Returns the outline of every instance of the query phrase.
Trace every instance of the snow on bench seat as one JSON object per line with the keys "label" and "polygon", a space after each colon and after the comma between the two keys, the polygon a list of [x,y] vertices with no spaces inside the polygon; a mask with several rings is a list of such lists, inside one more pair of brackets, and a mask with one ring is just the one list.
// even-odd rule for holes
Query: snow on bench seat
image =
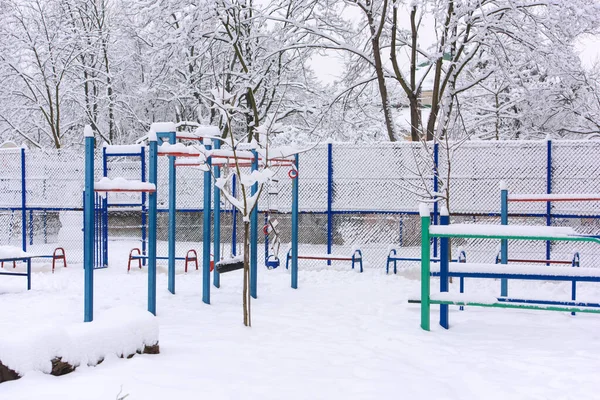
{"label": "snow on bench seat", "polygon": [[108,191],[136,192],[144,191],[147,192],[152,192],[156,191],[156,187],[154,184],[137,180],[128,180],[122,177],[118,177],[111,179],[107,177],[103,177],[100,181],[94,183],[94,190],[99,192]]}
{"label": "snow on bench seat", "polygon": [[300,259],[318,259],[322,260],[343,261],[352,261],[353,259],[357,260],[363,257],[359,253],[355,256],[340,255],[332,254],[299,254],[298,257]]}
{"label": "snow on bench seat", "polygon": [[433,236],[444,235],[469,235],[485,237],[488,236],[507,236],[557,238],[557,239],[575,237],[581,236],[576,231],[569,227],[525,226],[527,225],[503,225],[481,224],[454,224],[450,225],[434,225],[430,226],[429,231]]}
{"label": "snow on bench seat", "polygon": [[508,194],[508,200],[518,202],[533,202],[556,201],[600,201],[600,193],[588,193],[586,194],[580,193],[576,194]]}
{"label": "snow on bench seat", "polygon": [[[553,277],[562,277],[566,278],[577,277],[592,277],[600,279],[600,268],[593,268],[549,266],[542,266],[534,264],[518,264],[520,265],[510,264],[470,263],[461,263],[451,262],[449,265],[449,271],[450,275],[454,274],[469,275],[467,274],[496,275],[500,277],[507,275],[518,275],[544,277],[552,278]],[[441,271],[439,263],[430,263],[430,271],[437,274]]]}

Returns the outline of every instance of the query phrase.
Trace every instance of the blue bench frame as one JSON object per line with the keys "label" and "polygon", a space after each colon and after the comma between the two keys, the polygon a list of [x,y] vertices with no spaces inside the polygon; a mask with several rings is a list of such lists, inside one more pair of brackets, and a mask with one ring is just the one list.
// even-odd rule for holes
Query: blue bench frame
{"label": "blue bench frame", "polygon": [[[330,255],[324,255],[304,256],[298,255],[298,259],[312,259],[316,260],[339,261],[352,261],[352,269],[356,268],[355,267],[355,263],[359,262],[360,272],[361,274],[363,271],[362,253],[360,249],[355,249],[351,257],[347,257],[336,255],[328,254]],[[292,249],[290,248],[287,253],[286,258],[286,270],[289,269],[289,264],[292,257],[291,253]]]}
{"label": "blue bench frame", "polygon": [[[389,253],[387,257],[386,268],[386,274],[389,274],[389,270],[390,264],[393,260],[394,266],[393,270],[395,275],[397,272],[397,261],[404,261],[421,262],[421,258],[413,257],[394,257],[398,254],[395,248],[391,248]],[[451,262],[455,262],[466,263],[466,254],[464,250],[460,250],[458,259],[451,260]],[[440,258],[432,258],[430,262],[440,262]]]}
{"label": "blue bench frame", "polygon": [[4,258],[0,259],[0,262],[24,261],[27,263],[27,273],[16,272],[12,272],[0,271],[0,275],[13,276],[27,276],[27,290],[31,290],[31,258],[33,258],[36,256],[27,256],[25,257],[16,257]]}

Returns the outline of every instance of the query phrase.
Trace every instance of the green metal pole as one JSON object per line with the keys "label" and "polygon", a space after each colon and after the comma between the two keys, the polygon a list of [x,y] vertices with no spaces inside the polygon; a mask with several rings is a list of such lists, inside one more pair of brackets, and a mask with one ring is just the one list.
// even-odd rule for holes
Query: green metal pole
{"label": "green metal pole", "polygon": [[421,227],[421,328],[426,331],[430,331],[430,236],[429,232],[430,220],[430,214],[428,206],[423,203],[420,205]]}

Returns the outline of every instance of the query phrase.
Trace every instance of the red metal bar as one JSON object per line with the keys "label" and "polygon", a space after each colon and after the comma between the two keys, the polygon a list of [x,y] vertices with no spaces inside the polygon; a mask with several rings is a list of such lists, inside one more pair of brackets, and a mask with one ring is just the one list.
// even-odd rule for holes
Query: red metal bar
{"label": "red metal bar", "polygon": [[139,248],[134,248],[130,251],[128,265],[127,271],[129,272],[130,271],[131,263],[132,260],[136,260],[138,261],[139,269],[142,269],[142,262],[141,258],[134,259],[132,256],[133,256],[133,252],[136,251],[138,256],[141,256],[141,252]]}
{"label": "red metal bar", "polygon": [[566,202],[571,201],[569,202],[590,201],[600,201],[600,198],[546,198],[524,199],[511,199],[509,196],[508,201],[511,202],[551,202],[562,201]]}
{"label": "red metal bar", "polygon": [[152,193],[156,191],[155,189],[150,190],[150,189],[100,189],[94,189],[94,192],[118,192],[139,193],[144,192],[148,193]]}
{"label": "red metal bar", "polygon": [[157,155],[160,156],[166,156],[185,157],[199,157],[201,153],[186,153],[168,152],[158,152]]}
{"label": "red metal bar", "polygon": [[[16,268],[16,261],[13,260],[12,263],[13,261],[13,268]],[[4,268],[4,261],[2,261],[1,264],[1,268]]]}
{"label": "red metal bar", "polygon": [[[54,250],[52,258],[52,273],[54,273],[56,260],[60,260],[61,259],[63,260],[64,268],[66,268],[67,267],[65,251],[63,247],[59,247]],[[60,250],[63,254],[58,254],[56,253]]]}
{"label": "red metal bar", "polygon": [[559,260],[540,260],[520,259],[509,259],[506,261],[510,262],[527,263],[531,263],[552,264],[566,264],[571,265],[573,261]]}
{"label": "red metal bar", "polygon": [[352,261],[352,257],[347,257],[327,256],[304,256],[298,255],[299,260],[300,259],[307,259],[322,260],[343,261]]}
{"label": "red metal bar", "polygon": [[[195,262],[196,270],[199,270],[197,253],[194,249],[190,249],[187,253],[185,259],[185,273],[189,272],[188,271],[188,263],[192,261],[194,261]],[[194,256],[190,256],[190,253],[194,254],[192,255]]]}

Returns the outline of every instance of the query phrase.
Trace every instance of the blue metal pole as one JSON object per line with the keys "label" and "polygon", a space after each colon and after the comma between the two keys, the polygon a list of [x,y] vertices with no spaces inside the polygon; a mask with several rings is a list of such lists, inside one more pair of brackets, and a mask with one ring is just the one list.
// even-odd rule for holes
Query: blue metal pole
{"label": "blue metal pole", "polygon": [[[237,239],[237,210],[235,206],[232,206],[232,234],[231,255],[236,257]],[[237,175],[233,174],[232,179],[232,195],[235,199],[236,195],[236,176]]]}
{"label": "blue metal pole", "polygon": [[[257,261],[258,251],[257,247],[258,239],[258,200],[250,214],[250,267],[250,294],[252,298],[257,298]],[[252,149],[253,158],[252,167],[252,171],[258,170],[258,155],[256,151]],[[251,189],[251,195],[255,195],[258,190],[258,183],[255,183]]]}
{"label": "blue metal pole", "polygon": [[[501,225],[508,225],[508,189],[501,183]],[[508,264],[508,243],[506,239],[501,239],[501,264]],[[501,278],[501,296],[506,297],[508,294],[508,282],[506,278]]]}
{"label": "blue metal pole", "polygon": [[[214,210],[214,222],[213,255],[215,265],[221,258],[220,250],[221,228],[221,218],[220,220],[221,212],[221,193],[219,188],[215,187],[213,204]],[[220,288],[220,275],[216,268],[213,270],[213,284],[216,288]],[[214,166],[213,172],[215,179],[220,178],[220,167]],[[215,140],[214,147],[216,150],[220,149],[221,143],[219,140]]]}
{"label": "blue metal pole", "polygon": [[[210,169],[211,165],[210,157],[206,160],[207,169],[204,173],[204,194],[203,217],[203,284],[202,301],[206,304],[210,304],[210,250],[211,240],[210,233],[211,211],[211,182],[212,182]],[[211,150],[211,140],[205,137],[204,142],[204,146],[207,150]]]}
{"label": "blue metal pole", "polygon": [[[449,292],[449,281],[448,277],[449,271],[449,260],[450,256],[449,251],[449,238],[440,238],[440,292]],[[448,305],[443,303],[440,307],[440,325],[446,329],[449,329],[449,318]],[[440,215],[440,225],[449,225],[449,215],[446,207],[442,207]]]}
{"label": "blue metal pole", "polygon": [[102,257],[102,262],[99,264],[103,267],[108,267],[108,261],[109,263],[108,256],[108,197],[100,199],[102,208],[101,209],[101,214],[102,218],[101,219],[102,223],[101,228],[101,235]]}
{"label": "blue metal pole", "polygon": [[[141,208],[142,242],[142,255],[146,255],[147,253],[147,194],[143,191],[141,197],[142,204]],[[146,183],[146,156],[145,149],[146,148],[142,147],[140,157],[141,155],[141,181]],[[146,266],[146,259],[142,257],[142,264]]]}
{"label": "blue metal pole", "polygon": [[84,322],[91,322],[93,319],[93,281],[94,259],[94,214],[95,210],[94,199],[94,140],[93,133],[91,127],[86,126],[85,131],[85,181],[84,204]]}
{"label": "blue metal pole", "polygon": [[[292,181],[292,214],[291,251],[292,262],[291,269],[291,288],[298,289],[298,210],[299,206],[298,197],[298,185],[299,173]],[[299,167],[299,155],[295,154],[295,165],[298,170]]]}
{"label": "blue metal pole", "polygon": [[[169,221],[168,244],[168,291],[175,295],[175,263],[176,241],[176,171],[175,164],[176,156],[169,156]],[[170,144],[176,144],[176,132],[169,132],[168,135]]]}
{"label": "blue metal pole", "polygon": [[[549,138],[547,141],[547,194],[552,194],[552,142]],[[551,203],[549,200],[546,204],[546,226],[552,226],[551,207]],[[546,245],[546,260],[551,260],[551,242],[547,240]],[[546,265],[550,265],[548,262]]]}
{"label": "blue metal pole", "polygon": [[267,263],[269,255],[269,238],[268,234],[269,230],[269,210],[266,210],[268,211],[264,213],[264,230],[267,232],[264,236],[264,250],[265,256],[264,254],[265,260],[265,267],[267,267]]}
{"label": "blue metal pole", "polygon": [[[333,191],[333,148],[332,143],[328,143],[328,175],[327,198],[327,254],[332,254],[333,236],[333,215],[332,211]],[[331,260],[328,260],[326,264],[331,265]]]}
{"label": "blue metal pole", "polygon": [[27,250],[27,243],[26,208],[26,168],[25,149],[21,147],[21,197],[22,205],[21,203],[22,231],[22,250],[25,251]]}
{"label": "blue metal pole", "polygon": [[[157,191],[149,193],[149,229],[148,258],[148,311],[156,316],[156,280],[157,232]],[[157,178],[157,165],[158,161],[157,150],[157,139],[155,135],[149,137],[149,182],[154,184],[158,191]]]}
{"label": "blue metal pole", "polygon": [[[439,188],[438,175],[439,177],[439,143],[434,143],[434,159],[433,182],[433,191],[437,194]],[[438,225],[438,204],[436,200],[433,206],[433,225]],[[434,258],[438,256],[438,238],[434,236],[433,241],[433,254]],[[437,195],[436,196],[433,198],[437,198]]]}

